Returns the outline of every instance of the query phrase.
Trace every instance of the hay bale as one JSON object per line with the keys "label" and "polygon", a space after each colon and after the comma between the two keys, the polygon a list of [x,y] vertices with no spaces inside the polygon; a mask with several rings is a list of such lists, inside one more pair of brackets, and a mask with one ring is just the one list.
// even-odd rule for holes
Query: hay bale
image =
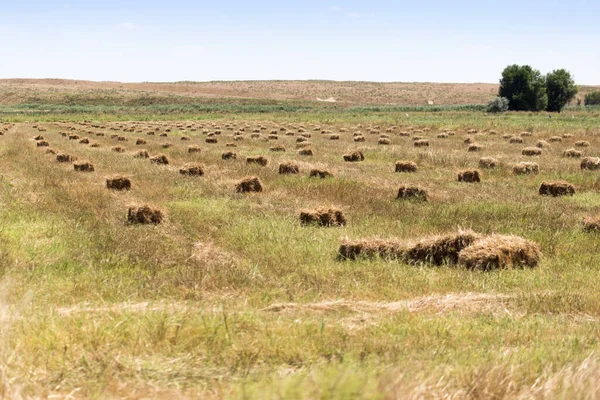
{"label": "hay bale", "polygon": [[237,156],[238,155],[234,152],[224,152],[223,154],[222,152],[221,159],[224,160],[236,160]]}
{"label": "hay bale", "polygon": [[147,144],[147,141],[143,139],[137,139],[135,143],[137,145],[143,145]]}
{"label": "hay bale", "polygon": [[527,156],[539,156],[542,154],[542,150],[540,148],[534,147],[527,147],[522,150],[522,155]]}
{"label": "hay bale", "polygon": [[400,186],[396,199],[401,200],[413,200],[425,202],[427,201],[427,195],[426,191],[416,186],[412,186],[404,185]]}
{"label": "hay bale", "polygon": [[74,156],[69,155],[64,153],[59,153],[61,154],[57,154],[56,159],[58,162],[63,163],[69,163],[75,161],[77,158]]}
{"label": "hay bale", "polygon": [[479,167],[485,169],[491,169],[495,168],[499,164],[498,160],[492,157],[484,157],[479,160]]}
{"label": "hay bale", "polygon": [[200,147],[196,146],[189,146],[188,149],[188,153],[200,153],[202,149]]}
{"label": "hay bale", "polygon": [[302,225],[316,224],[320,226],[328,227],[337,226],[344,226],[347,222],[341,210],[336,209],[332,208],[318,208],[314,210],[305,210],[301,211],[300,216],[300,220]]}
{"label": "hay bale", "polygon": [[565,133],[567,134],[563,134],[562,137],[564,139],[568,139],[573,137],[573,135],[571,134]]}
{"label": "hay bale", "polygon": [[516,175],[537,174],[539,173],[539,166],[537,163],[531,162],[521,162],[514,165],[513,169],[513,173]]}
{"label": "hay bale", "polygon": [[361,135],[362,136],[355,136],[353,139],[354,142],[365,142],[365,137]]}
{"label": "hay bale", "polygon": [[202,164],[194,163],[190,164],[187,164],[180,168],[179,170],[180,174],[190,176],[203,176],[204,174],[204,168]]}
{"label": "hay bale", "polygon": [[576,141],[575,144],[576,147],[588,147],[590,146],[590,142],[586,141]]}
{"label": "hay bale", "polygon": [[127,138],[123,136],[119,136],[117,140],[120,141],[128,141],[128,140]]}
{"label": "hay bale", "polygon": [[57,154],[56,150],[49,148],[47,148],[45,152],[47,154],[53,154],[53,155]]}
{"label": "hay bale", "polygon": [[169,163],[168,158],[164,155],[157,155],[155,156],[150,158],[150,162],[154,164],[161,165],[168,165]]}
{"label": "hay bale", "polygon": [[172,144],[170,143],[164,143],[160,146],[165,149],[172,147]]}
{"label": "hay bale", "polygon": [[35,137],[34,138],[35,141],[39,141],[44,140],[44,137],[41,135],[39,135]]}
{"label": "hay bale", "polygon": [[82,161],[74,164],[74,170],[84,172],[93,172],[95,169],[92,163]]}
{"label": "hay bale", "polygon": [[134,224],[160,224],[163,220],[164,217],[162,211],[150,207],[146,205],[139,207],[129,207],[127,219],[129,223]]}
{"label": "hay bale", "polygon": [[437,135],[437,138],[444,139],[448,138],[450,136],[446,133],[442,132]]}
{"label": "hay bale", "polygon": [[409,248],[406,253],[407,262],[416,263],[428,263],[436,265],[451,264],[457,264],[459,257],[459,253],[475,243],[481,236],[471,231],[459,231],[457,234],[433,237],[424,239],[418,242]]}
{"label": "hay bale", "polygon": [[409,161],[397,161],[395,164],[395,172],[412,173],[418,172],[417,171],[417,165],[415,162]]}
{"label": "hay bale", "polygon": [[480,175],[478,170],[464,170],[458,172],[457,177],[458,181],[461,182],[473,183],[480,182]]}
{"label": "hay bale", "polygon": [[72,134],[68,136],[68,139],[71,140],[78,140],[80,139],[79,135],[73,134]]}
{"label": "hay bale", "polygon": [[144,150],[140,150],[134,154],[134,158],[142,159],[146,159],[150,157],[148,151]]}
{"label": "hay bale", "polygon": [[369,240],[360,240],[352,241],[346,240],[339,246],[337,259],[340,261],[349,260],[356,260],[362,258],[368,258],[370,259],[378,257],[386,260],[403,259],[406,251],[400,242],[389,240],[371,239]]}
{"label": "hay bale", "polygon": [[310,174],[309,172],[309,177],[313,178],[314,177],[320,178],[323,179],[331,177],[334,177],[334,175],[330,172],[326,170],[316,169],[311,169]]}
{"label": "hay bale", "polygon": [[390,145],[391,143],[390,139],[384,138],[379,138],[378,140],[378,144],[381,145]]}
{"label": "hay bale", "polygon": [[286,162],[288,163],[281,163],[279,166],[279,174],[299,174],[300,170],[299,166],[290,162]]}
{"label": "hay bale", "polygon": [[100,146],[100,144],[98,143],[94,143],[90,144],[90,147],[93,148],[99,148]]}
{"label": "hay bale", "polygon": [[48,142],[44,140],[39,140],[41,141],[36,142],[36,146],[39,147],[49,147],[49,142]]}
{"label": "hay bale", "polygon": [[257,164],[263,167],[267,166],[268,162],[268,159],[262,156],[257,156],[255,157],[248,157],[246,158],[246,162],[249,164]]}
{"label": "hay bale", "polygon": [[274,146],[269,149],[272,152],[286,152],[286,150],[285,146],[281,145],[276,145],[278,146]]}
{"label": "hay bale", "polygon": [[571,196],[575,194],[575,190],[574,186],[569,183],[565,181],[546,181],[541,183],[539,190],[540,195],[557,197],[562,196],[570,195]]}
{"label": "hay bale", "polygon": [[581,160],[580,169],[585,170],[595,170],[600,169],[600,158],[594,157],[586,157]]}
{"label": "hay bale", "polygon": [[340,139],[340,135],[338,134],[332,134],[329,136],[329,140],[338,140]]}
{"label": "hay bale", "polygon": [[474,139],[471,137],[466,137],[463,142],[465,143],[463,144],[470,144],[474,142]]}
{"label": "hay bale", "polygon": [[422,139],[414,141],[413,146],[416,147],[429,147],[429,141],[425,139]]}
{"label": "hay bale", "polygon": [[183,141],[189,141],[190,139],[189,137],[185,136],[181,136],[180,140]]}
{"label": "hay bale", "polygon": [[116,190],[130,190],[131,188],[131,183],[130,179],[122,176],[114,176],[116,177],[108,178],[106,180],[106,185],[107,189]]}
{"label": "hay bale", "polygon": [[125,149],[124,148],[119,146],[114,146],[116,147],[112,147],[111,150],[118,153],[124,153],[125,151]]}
{"label": "hay bale", "polygon": [[584,232],[592,233],[593,232],[600,232],[600,217],[596,216],[597,217],[586,217],[582,222],[582,224]]}
{"label": "hay bale", "polygon": [[482,270],[484,271],[522,267],[534,267],[538,265],[541,257],[541,252],[537,244],[517,236],[493,235],[481,239],[459,252],[458,262],[470,270]]}
{"label": "hay bale", "polygon": [[539,140],[536,144],[536,147],[541,148],[539,149],[550,147],[550,144],[547,142],[543,140]]}
{"label": "hay bale", "polygon": [[168,134],[166,133],[163,133],[159,134],[159,137],[168,137]]}
{"label": "hay bale", "polygon": [[298,151],[298,154],[302,156],[313,156],[314,154],[313,149],[311,148],[303,148]]}
{"label": "hay bale", "polygon": [[88,138],[84,138],[80,140],[79,143],[82,144],[89,144],[90,142]]}
{"label": "hay bale", "polygon": [[363,153],[362,152],[362,151],[357,150],[345,155],[343,155],[344,162],[355,162],[364,161],[365,158]]}
{"label": "hay bale", "polygon": [[572,158],[580,158],[583,156],[583,152],[578,150],[572,149],[566,149],[562,154],[563,157]]}
{"label": "hay bale", "polygon": [[520,137],[516,136],[513,136],[509,139],[509,143],[514,144],[521,144],[525,141]]}
{"label": "hay bale", "polygon": [[468,151],[471,152],[476,152],[481,151],[485,148],[482,145],[475,143],[472,144],[468,146]]}
{"label": "hay bale", "polygon": [[246,177],[240,182],[236,186],[236,192],[240,193],[257,192],[263,192],[263,186],[261,182],[258,177]]}
{"label": "hay bale", "polygon": [[215,137],[207,137],[205,140],[206,143],[214,144],[218,143],[218,139]]}
{"label": "hay bale", "polygon": [[549,138],[548,137],[548,142],[553,143],[558,143],[562,142],[562,138],[559,136],[553,136]]}

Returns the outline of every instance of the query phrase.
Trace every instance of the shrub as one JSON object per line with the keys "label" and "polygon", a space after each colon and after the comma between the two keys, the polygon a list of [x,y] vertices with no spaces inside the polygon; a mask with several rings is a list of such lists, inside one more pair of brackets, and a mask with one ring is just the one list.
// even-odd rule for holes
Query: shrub
{"label": "shrub", "polygon": [[585,96],[585,104],[586,106],[593,105],[600,105],[600,91],[596,91],[588,93]]}
{"label": "shrub", "polygon": [[498,96],[489,102],[487,106],[486,111],[489,113],[496,113],[494,114],[506,112],[509,108],[509,99],[505,97]]}

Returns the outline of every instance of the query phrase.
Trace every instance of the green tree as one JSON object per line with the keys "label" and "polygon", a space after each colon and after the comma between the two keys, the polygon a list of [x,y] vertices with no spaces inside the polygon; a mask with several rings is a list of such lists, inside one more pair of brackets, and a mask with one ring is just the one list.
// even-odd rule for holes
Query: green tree
{"label": "green tree", "polygon": [[546,78],[546,82],[548,101],[547,111],[554,112],[561,112],[564,107],[572,100],[578,92],[578,89],[570,73],[564,69],[559,69],[547,74]]}
{"label": "green tree", "polygon": [[545,110],[548,104],[548,100],[545,77],[538,71],[527,65],[523,66],[515,65],[511,65],[504,69],[500,83],[499,97],[506,97],[509,101],[509,110],[520,111],[540,111]]}

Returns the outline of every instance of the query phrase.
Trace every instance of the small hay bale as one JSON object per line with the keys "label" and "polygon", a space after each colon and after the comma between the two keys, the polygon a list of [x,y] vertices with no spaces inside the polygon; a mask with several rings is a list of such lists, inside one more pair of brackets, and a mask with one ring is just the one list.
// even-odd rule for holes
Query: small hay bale
{"label": "small hay bale", "polygon": [[80,139],[79,135],[73,134],[71,135],[69,135],[68,138],[70,140],[78,140]]}
{"label": "small hay bale", "polygon": [[362,136],[355,136],[353,139],[354,142],[364,142],[366,141],[365,137],[361,135]]}
{"label": "small hay bale", "polygon": [[479,167],[485,169],[491,169],[495,168],[499,164],[498,160],[492,157],[484,157],[479,160]]}
{"label": "small hay bale", "polygon": [[185,136],[181,136],[180,140],[183,141],[189,141],[190,139],[189,137]]}
{"label": "small hay bale", "polygon": [[549,138],[548,137],[548,142],[553,143],[558,143],[562,142],[562,138],[559,136],[553,136]]}
{"label": "small hay bale", "polygon": [[300,220],[302,225],[316,224],[320,226],[328,227],[339,226],[345,226],[347,222],[341,210],[336,209],[332,208],[319,208],[315,210],[305,210],[301,211],[300,216]]}
{"label": "small hay bale", "polygon": [[415,162],[409,161],[397,161],[395,164],[395,172],[412,173],[418,172],[417,171],[417,165]]}
{"label": "small hay bale", "polygon": [[90,142],[88,138],[84,138],[80,140],[79,143],[82,144],[89,144]]}
{"label": "small hay bale", "polygon": [[495,235],[483,238],[459,252],[458,262],[470,270],[482,270],[484,271],[522,267],[528,267],[532,268],[538,265],[541,257],[539,246],[535,243],[517,236]]}
{"label": "small hay bale", "polygon": [[116,190],[130,190],[131,188],[131,183],[130,179],[122,176],[114,176],[116,177],[108,178],[106,180],[106,185],[107,189]]}
{"label": "small hay bale", "polygon": [[146,205],[139,207],[129,207],[127,219],[129,223],[134,224],[160,224],[163,220],[164,217],[162,211],[150,207]]}
{"label": "small hay bale", "polygon": [[329,140],[338,140],[340,139],[340,135],[338,134],[332,134],[329,136]]}
{"label": "small hay bale", "polygon": [[163,133],[159,134],[159,137],[168,137],[168,134],[166,133]]}
{"label": "small hay bale", "polygon": [[404,185],[400,186],[396,199],[399,200],[413,200],[425,202],[427,201],[427,195],[426,191],[416,186],[412,186]]}
{"label": "small hay bale", "polygon": [[188,153],[200,153],[202,149],[200,147],[196,146],[189,146],[188,149]]}
{"label": "small hay bale", "polygon": [[90,162],[86,162],[82,161],[83,162],[78,162],[74,164],[74,170],[84,172],[92,172],[95,170],[94,166]]}
{"label": "small hay bale", "polygon": [[509,139],[509,143],[514,144],[522,144],[524,142],[522,138],[517,136],[513,136]]}
{"label": "small hay bale", "polygon": [[262,156],[257,156],[255,157],[248,157],[246,158],[246,162],[249,164],[257,164],[263,167],[267,166],[268,162],[268,159]]}
{"label": "small hay bale", "polygon": [[517,175],[538,174],[539,172],[539,166],[537,163],[531,162],[521,162],[514,165],[513,170],[513,174]]}
{"label": "small hay bale", "polygon": [[413,146],[416,147],[429,147],[429,141],[425,139],[421,139],[413,142]]}
{"label": "small hay bale", "polygon": [[118,153],[124,153],[125,151],[125,149],[124,148],[119,146],[114,146],[116,147],[112,147],[111,150]]}
{"label": "small hay bale", "polygon": [[466,137],[463,142],[465,143],[463,144],[470,144],[474,142],[474,139],[471,137]]}
{"label": "small hay bale", "polygon": [[286,152],[286,150],[285,146],[281,145],[276,145],[278,146],[274,146],[269,149],[272,152]]}
{"label": "small hay bale", "polygon": [[263,192],[263,185],[258,177],[246,177],[240,182],[236,186],[236,192],[240,193],[257,192]]}
{"label": "small hay bale", "polygon": [[365,158],[363,153],[362,152],[362,151],[357,150],[345,155],[343,155],[344,162],[355,162],[364,161]]}
{"label": "small hay bale", "polygon": [[154,164],[161,165],[168,165],[169,163],[168,158],[164,155],[157,155],[155,156],[150,158],[150,162]]}
{"label": "small hay bale", "polygon": [[119,136],[118,139],[118,141],[128,141],[128,140],[127,138],[123,136]]}
{"label": "small hay bale", "polygon": [[471,152],[475,152],[482,151],[484,148],[485,147],[481,145],[476,143],[472,143],[472,144],[468,146],[468,151]]}
{"label": "small hay bale", "polygon": [[387,138],[379,138],[378,140],[378,144],[381,145],[389,145],[391,144],[391,140]]}
{"label": "small hay bale", "polygon": [[170,143],[164,143],[160,146],[165,149],[172,147],[172,144]]}
{"label": "small hay bale", "polygon": [[533,133],[528,131],[525,131],[520,133],[520,136],[525,137],[529,137],[533,135]]}
{"label": "small hay bale", "polygon": [[539,194],[545,196],[552,196],[554,197],[570,195],[571,196],[575,194],[575,190],[574,186],[569,183],[565,181],[546,181],[541,183],[539,190]]}
{"label": "small hay bale", "polygon": [[303,148],[298,151],[298,154],[302,156],[313,156],[314,154],[313,149],[311,148]]}
{"label": "small hay bale", "polygon": [[45,152],[47,154],[53,154],[53,155],[57,154],[56,150],[55,150],[51,148],[47,148]]}
{"label": "small hay bale", "polygon": [[584,232],[592,233],[593,232],[600,232],[600,217],[596,216],[597,217],[587,217],[582,221],[582,225]]}
{"label": "small hay bale", "polygon": [[590,142],[586,141],[577,141],[573,144],[577,147],[588,147],[590,146]]}
{"label": "small hay bale", "polygon": [[337,259],[340,261],[349,260],[357,260],[363,258],[372,259],[377,257],[388,260],[401,259],[404,257],[406,250],[402,245],[402,244],[396,241],[386,240],[373,239],[369,240],[360,240],[352,241],[346,240],[339,246]]}
{"label": "small hay bale", "polygon": [[223,154],[222,152],[221,159],[224,160],[236,160],[237,156],[238,155],[234,152],[224,152]]}
{"label": "small hay bale", "polygon": [[466,170],[462,171],[458,171],[457,178],[459,182],[463,182],[472,183],[480,182],[480,175],[478,170]]}
{"label": "small hay bale", "polygon": [[99,143],[93,143],[89,145],[91,146],[89,147],[93,148],[97,148],[101,147]]}
{"label": "small hay bale", "polygon": [[580,169],[585,170],[595,170],[600,169],[600,158],[594,157],[586,157],[581,160]]}
{"label": "small hay bale", "polygon": [[446,133],[442,133],[444,132],[440,133],[437,136],[437,138],[444,139],[448,138],[450,136]]}
{"label": "small hay bale", "polygon": [[192,164],[187,164],[180,168],[179,170],[180,174],[190,176],[203,176],[204,174],[204,168],[202,164],[194,163]]}
{"label": "small hay bale", "polygon": [[76,157],[63,153],[59,153],[61,154],[57,154],[56,159],[58,162],[63,163],[68,163],[72,162],[76,160]]}
{"label": "small hay bale", "polygon": [[34,138],[35,141],[39,141],[44,140],[44,137],[41,135],[39,135],[35,137]]}
{"label": "small hay bale", "polygon": [[436,265],[451,264],[457,264],[459,257],[459,253],[473,244],[480,239],[480,235],[470,231],[461,231],[456,234],[443,236],[438,236],[421,240],[409,248],[406,253],[407,260],[412,263],[428,263]]}
{"label": "small hay bale", "polygon": [[536,143],[536,147],[541,148],[539,149],[550,147],[550,146],[549,142],[543,140],[540,140]]}
{"label": "small hay bale", "polygon": [[135,143],[135,145],[143,145],[147,144],[147,141],[143,139],[137,139]]}
{"label": "small hay bale", "polygon": [[309,174],[309,177],[313,178],[314,177],[323,179],[331,177],[334,177],[333,173],[330,172],[330,171],[318,169],[312,169]]}
{"label": "small hay bale", "polygon": [[286,163],[281,163],[279,166],[279,174],[299,174],[300,170],[299,166],[290,162]]}
{"label": "small hay bale", "polygon": [[542,154],[542,150],[540,148],[534,147],[527,147],[522,150],[522,155],[527,156],[539,156]]}
{"label": "small hay bale", "polygon": [[215,137],[207,137],[205,140],[206,143],[214,144],[218,143],[218,139]]}
{"label": "small hay bale", "polygon": [[150,157],[148,151],[144,150],[140,150],[134,154],[134,158],[142,159],[146,159]]}
{"label": "small hay bale", "polygon": [[573,137],[573,135],[571,134],[566,133],[562,135],[563,140],[564,139],[568,139]]}
{"label": "small hay bale", "polygon": [[39,140],[41,141],[36,142],[36,146],[39,147],[49,147],[49,142],[48,142],[44,140]]}
{"label": "small hay bale", "polygon": [[583,156],[583,152],[575,149],[566,149],[562,154],[563,157],[572,158],[580,158]]}

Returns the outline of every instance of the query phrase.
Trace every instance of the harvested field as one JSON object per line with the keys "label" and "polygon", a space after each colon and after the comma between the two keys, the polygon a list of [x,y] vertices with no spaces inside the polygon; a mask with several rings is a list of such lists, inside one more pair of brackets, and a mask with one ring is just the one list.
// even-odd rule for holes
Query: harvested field
{"label": "harvested field", "polygon": [[[174,115],[152,95],[143,98],[152,113],[135,114],[146,105],[80,107],[45,113],[2,114],[0,145],[1,232],[0,241],[0,391],[6,398],[463,398],[595,398],[594,371],[600,367],[597,355],[598,285],[598,171],[580,168],[585,156],[597,157],[600,140],[596,111],[572,109],[560,114],[508,112],[502,116],[464,110],[421,111],[349,109],[342,100],[313,112],[310,105],[278,104],[271,107],[214,98],[201,109],[182,101]],[[35,143],[47,140],[56,153],[72,156],[72,163],[59,163]],[[480,184],[457,182],[457,171],[478,171]],[[151,165],[148,155],[166,156],[169,165]],[[342,156],[361,151],[364,162],[345,162]],[[522,154],[523,147],[542,149],[536,160]],[[93,140],[88,146],[67,138],[70,134]],[[297,143],[313,150],[313,156],[300,156]],[[85,174],[74,169],[89,162],[95,171]],[[245,160],[267,155],[265,167]],[[139,93],[129,92],[121,104],[134,102]],[[106,102],[111,93],[88,93]],[[539,195],[540,183],[549,184],[546,197]],[[472,144],[482,144],[483,151],[467,152]],[[510,137],[520,137],[525,144],[509,144]],[[419,140],[429,140],[430,147],[414,147]],[[590,143],[586,149],[574,145],[582,139]],[[285,147],[288,152],[269,152],[275,146]],[[561,197],[558,182],[568,182]],[[219,142],[204,144],[210,134]],[[563,155],[570,150],[581,152],[580,156]],[[110,150],[117,144],[124,152]]]}

